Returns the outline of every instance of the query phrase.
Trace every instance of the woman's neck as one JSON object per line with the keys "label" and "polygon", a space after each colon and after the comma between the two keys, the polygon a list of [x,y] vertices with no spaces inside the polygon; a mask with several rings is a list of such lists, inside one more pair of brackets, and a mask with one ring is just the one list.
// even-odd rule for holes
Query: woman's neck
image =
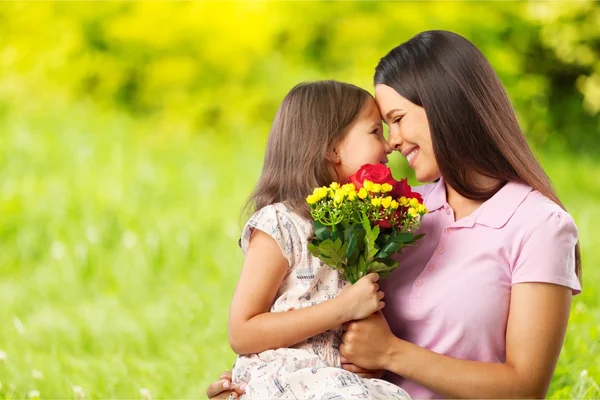
{"label": "woman's neck", "polygon": [[[447,202],[454,211],[455,222],[469,215],[483,204],[485,200],[475,200],[464,197],[453,188],[446,183],[446,192]],[[481,188],[491,188],[498,185],[499,181],[495,179],[482,176],[478,176],[476,181],[477,186]]]}

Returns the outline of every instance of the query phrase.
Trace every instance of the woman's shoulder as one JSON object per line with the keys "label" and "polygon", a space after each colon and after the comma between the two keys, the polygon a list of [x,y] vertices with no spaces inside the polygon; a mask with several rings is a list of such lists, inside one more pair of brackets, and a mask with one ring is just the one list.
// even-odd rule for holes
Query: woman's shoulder
{"label": "woman's shoulder", "polygon": [[425,199],[431,192],[436,186],[439,182],[431,182],[433,183],[429,183],[416,186],[412,187],[412,191],[417,193],[419,194]]}
{"label": "woman's shoulder", "polygon": [[531,224],[536,225],[541,221],[546,220],[554,216],[562,219],[563,218],[574,223],[573,218],[569,212],[563,209],[560,205],[537,190],[532,189],[520,206],[517,211],[518,216],[520,220],[527,221]]}

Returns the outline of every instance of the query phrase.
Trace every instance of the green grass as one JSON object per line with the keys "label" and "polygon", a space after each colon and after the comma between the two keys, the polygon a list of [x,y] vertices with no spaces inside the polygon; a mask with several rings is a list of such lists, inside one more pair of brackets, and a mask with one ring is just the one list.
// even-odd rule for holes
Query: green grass
{"label": "green grass", "polygon": [[[81,386],[87,398],[139,398],[141,388],[147,388],[155,398],[203,398],[205,387],[235,360],[228,346],[226,332],[228,306],[243,258],[236,245],[241,226],[239,210],[260,172],[265,132],[241,130],[231,134],[188,134],[83,108],[70,110],[68,117],[58,112],[39,112],[20,117],[16,112],[0,119],[2,145],[0,149],[0,242],[0,348],[7,356],[0,364],[0,398],[26,398],[33,389],[39,391],[42,398],[73,398],[73,386]],[[575,299],[565,346],[551,387],[550,398],[600,397],[600,368],[596,358],[600,351],[600,309],[598,288],[600,281],[600,188],[597,183],[600,167],[591,161],[562,154],[558,157],[542,154],[542,161],[579,225],[584,265],[584,293]]]}

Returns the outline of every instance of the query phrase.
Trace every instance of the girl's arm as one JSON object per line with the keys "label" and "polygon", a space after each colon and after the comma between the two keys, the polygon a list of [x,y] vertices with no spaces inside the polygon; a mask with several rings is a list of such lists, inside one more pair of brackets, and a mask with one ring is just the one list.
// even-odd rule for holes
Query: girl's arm
{"label": "girl's arm", "polygon": [[571,289],[553,284],[539,283],[521,283],[512,286],[510,309],[506,335],[506,363],[490,363],[460,360],[438,354],[395,337],[391,332],[384,318],[378,313],[362,321],[352,322],[344,338],[344,343],[340,348],[341,353],[355,364],[365,368],[386,369],[428,388],[444,397],[457,398],[544,398],[548,390],[563,342],[569,317],[572,294]]}
{"label": "girl's arm", "polygon": [[229,320],[229,341],[233,351],[239,354],[251,354],[277,348],[288,347],[354,319],[363,318],[384,307],[383,293],[379,291],[378,274],[369,274],[354,285],[343,290],[337,298],[306,308],[284,312],[269,312],[278,290],[288,270],[288,263],[274,239],[256,228],[250,240],[242,270],[232,303]]}

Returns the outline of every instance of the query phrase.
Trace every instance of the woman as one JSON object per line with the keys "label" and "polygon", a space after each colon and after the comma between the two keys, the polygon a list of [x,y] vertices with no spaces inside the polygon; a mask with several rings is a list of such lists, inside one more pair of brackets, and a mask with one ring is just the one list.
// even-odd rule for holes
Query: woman
{"label": "woman", "polygon": [[376,375],[378,370],[388,371],[384,377],[418,398],[452,397],[506,398],[544,397],[548,389],[566,332],[572,295],[580,292],[579,276],[581,268],[576,226],[558,199],[548,178],[530,150],[499,79],[485,58],[469,41],[458,35],[443,31],[429,31],[420,34],[394,49],[380,61],[375,73],[375,95],[383,119],[390,127],[389,144],[405,156],[420,182],[438,181],[420,188],[428,211],[421,228],[426,235],[419,245],[400,255],[401,267],[385,282],[386,306],[382,313],[349,324],[340,349],[346,360],[343,368],[362,374]]}

